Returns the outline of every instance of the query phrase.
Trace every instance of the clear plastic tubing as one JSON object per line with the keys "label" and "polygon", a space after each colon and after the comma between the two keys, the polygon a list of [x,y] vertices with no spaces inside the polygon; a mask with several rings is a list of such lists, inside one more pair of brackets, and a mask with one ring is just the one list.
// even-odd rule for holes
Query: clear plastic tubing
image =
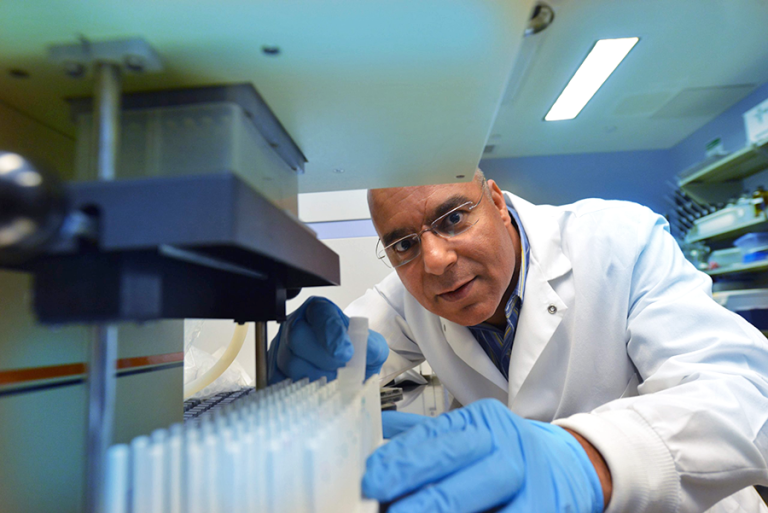
{"label": "clear plastic tubing", "polygon": [[230,366],[239,353],[244,343],[248,329],[248,324],[237,324],[232,338],[229,344],[217,362],[207,371],[201,376],[184,386],[183,398],[186,400],[209,385],[224,373]]}

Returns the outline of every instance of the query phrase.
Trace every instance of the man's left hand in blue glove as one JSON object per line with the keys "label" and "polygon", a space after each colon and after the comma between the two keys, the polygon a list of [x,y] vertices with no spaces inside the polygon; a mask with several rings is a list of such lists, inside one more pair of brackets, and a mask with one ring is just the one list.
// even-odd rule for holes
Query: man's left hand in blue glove
{"label": "man's left hand in blue glove", "polygon": [[480,512],[499,505],[505,513],[547,513],[551,512],[598,513],[604,510],[604,495],[600,479],[590,459],[597,451],[589,456],[575,436],[555,425],[524,419],[514,414],[499,401],[486,399],[417,424],[376,451],[369,457],[362,491],[369,497],[386,503],[409,493],[413,493],[390,506],[389,513],[443,512],[458,513]]}
{"label": "man's left hand in blue glove", "polygon": [[[268,384],[277,383],[287,378],[297,381],[307,376],[312,382],[325,376],[330,381],[337,377],[337,370],[345,365],[352,357],[353,347],[348,335],[349,319],[338,306],[326,298],[310,297],[296,310],[288,316],[269,348],[268,355]],[[389,354],[389,349],[383,335],[369,329],[366,359],[366,380],[373,374],[379,373]]]}

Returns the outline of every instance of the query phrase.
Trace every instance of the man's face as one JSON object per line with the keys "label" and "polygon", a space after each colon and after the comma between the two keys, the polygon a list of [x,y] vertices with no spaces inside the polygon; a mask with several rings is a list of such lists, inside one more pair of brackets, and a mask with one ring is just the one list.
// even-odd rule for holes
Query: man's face
{"label": "man's face", "polygon": [[504,305],[515,285],[520,251],[519,235],[512,225],[503,196],[496,183],[489,179],[487,185],[490,195],[484,194],[480,181],[476,179],[469,183],[371,190],[369,194],[369,204],[374,225],[384,245],[388,244],[407,234],[420,232],[439,216],[466,201],[477,202],[482,194],[486,195],[478,206],[478,222],[465,232],[447,239],[428,231],[421,234],[421,254],[413,260],[397,268],[397,272],[406,289],[426,309],[444,318],[465,326],[474,325],[493,318],[491,322],[503,322]]}

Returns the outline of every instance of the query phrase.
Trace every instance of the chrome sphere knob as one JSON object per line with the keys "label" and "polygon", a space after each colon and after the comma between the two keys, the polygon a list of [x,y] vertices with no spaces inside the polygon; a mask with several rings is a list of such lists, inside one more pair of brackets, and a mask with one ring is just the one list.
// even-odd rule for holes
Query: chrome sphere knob
{"label": "chrome sphere knob", "polygon": [[63,224],[66,214],[66,202],[64,192],[56,176],[37,168],[33,163],[16,153],[0,151],[0,263],[7,264],[21,263],[39,253],[58,232]]}

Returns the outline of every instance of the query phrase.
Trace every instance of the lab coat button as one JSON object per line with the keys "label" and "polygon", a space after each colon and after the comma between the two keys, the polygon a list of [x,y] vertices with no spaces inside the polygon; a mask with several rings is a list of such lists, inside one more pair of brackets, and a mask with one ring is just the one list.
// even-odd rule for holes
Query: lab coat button
{"label": "lab coat button", "polygon": [[547,310],[550,314],[554,314],[557,312],[557,308],[556,306],[551,304],[552,305],[549,305]]}

